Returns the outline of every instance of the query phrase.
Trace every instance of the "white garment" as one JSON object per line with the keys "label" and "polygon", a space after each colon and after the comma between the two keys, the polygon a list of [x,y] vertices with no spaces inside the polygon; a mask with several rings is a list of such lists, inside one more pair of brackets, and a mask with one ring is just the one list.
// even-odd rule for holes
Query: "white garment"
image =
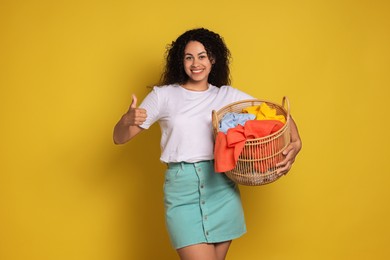
{"label": "white garment", "polygon": [[147,113],[147,120],[140,126],[147,130],[154,122],[158,121],[162,132],[161,143],[161,147],[162,153],[160,159],[164,163],[175,162],[189,162],[191,163],[206,160],[210,160],[214,158],[213,151],[214,145],[212,125],[212,110],[217,110],[233,102],[246,99],[253,99],[253,97],[230,86],[224,86],[218,88],[210,84],[208,89],[200,92],[188,90],[176,84],[159,87],[154,87],[152,91],[146,97],[139,107],[146,109]]}

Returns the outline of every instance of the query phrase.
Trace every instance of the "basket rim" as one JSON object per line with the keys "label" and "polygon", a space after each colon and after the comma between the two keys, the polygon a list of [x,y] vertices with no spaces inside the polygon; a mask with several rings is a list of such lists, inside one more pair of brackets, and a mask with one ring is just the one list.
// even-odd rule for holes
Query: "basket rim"
{"label": "basket rim", "polygon": [[[251,139],[246,140],[246,142],[254,142],[269,139],[278,135],[279,135],[284,132],[287,127],[289,126],[290,122],[290,106],[288,98],[285,95],[282,100],[282,105],[279,104],[272,101],[267,100],[263,99],[247,99],[234,102],[227,105],[217,110],[213,110],[212,112],[213,116],[213,120],[217,119],[218,122],[215,122],[214,127],[215,134],[216,134],[221,131],[220,130],[219,125],[219,120],[218,116],[220,112],[232,106],[237,105],[242,103],[253,102],[259,102],[264,103],[262,102],[270,103],[277,106],[286,112],[286,123],[277,131],[269,135],[263,137]],[[284,104],[287,104],[287,108],[284,107]],[[216,125],[216,130],[215,128]]]}

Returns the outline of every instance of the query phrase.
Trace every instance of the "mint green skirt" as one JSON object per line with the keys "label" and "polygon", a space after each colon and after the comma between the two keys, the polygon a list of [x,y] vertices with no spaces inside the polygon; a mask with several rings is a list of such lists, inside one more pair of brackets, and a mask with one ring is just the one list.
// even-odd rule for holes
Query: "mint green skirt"
{"label": "mint green skirt", "polygon": [[243,235],[246,231],[246,226],[238,186],[234,182],[227,178],[225,174],[214,172],[214,160],[194,163],[170,163],[165,174],[164,193],[164,199],[166,215],[166,222],[172,245],[176,249],[195,244],[204,243],[215,243],[232,240]]}

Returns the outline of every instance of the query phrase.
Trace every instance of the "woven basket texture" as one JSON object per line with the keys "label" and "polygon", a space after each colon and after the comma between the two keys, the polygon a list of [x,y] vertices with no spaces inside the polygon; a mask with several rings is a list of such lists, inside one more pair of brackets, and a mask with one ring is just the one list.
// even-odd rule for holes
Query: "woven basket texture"
{"label": "woven basket texture", "polygon": [[247,139],[243,149],[239,157],[235,168],[225,173],[230,179],[239,184],[250,186],[257,186],[271,183],[279,179],[284,174],[278,173],[276,165],[278,163],[284,159],[282,152],[290,144],[290,119],[289,115],[290,111],[290,106],[287,97],[284,97],[282,101],[282,105],[280,105],[270,101],[254,99],[252,100],[245,100],[229,104],[217,111],[212,111],[212,119],[214,134],[215,137],[219,131],[219,123],[225,114],[229,112],[241,113],[243,109],[252,106],[256,106],[261,105],[264,101],[270,107],[276,110],[276,115],[282,115],[286,118],[286,122],[284,126],[276,132],[270,135],[261,138],[253,139]]}

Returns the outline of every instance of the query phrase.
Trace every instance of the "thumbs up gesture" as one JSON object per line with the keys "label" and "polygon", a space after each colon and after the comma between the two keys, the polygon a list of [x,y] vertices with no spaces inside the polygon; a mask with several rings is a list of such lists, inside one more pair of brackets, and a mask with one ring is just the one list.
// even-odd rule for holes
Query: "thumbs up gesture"
{"label": "thumbs up gesture", "polygon": [[144,123],[146,119],[147,115],[146,110],[142,108],[137,108],[137,99],[135,95],[133,93],[132,98],[132,102],[127,112],[123,117],[123,119],[127,125],[132,126],[138,126]]}

